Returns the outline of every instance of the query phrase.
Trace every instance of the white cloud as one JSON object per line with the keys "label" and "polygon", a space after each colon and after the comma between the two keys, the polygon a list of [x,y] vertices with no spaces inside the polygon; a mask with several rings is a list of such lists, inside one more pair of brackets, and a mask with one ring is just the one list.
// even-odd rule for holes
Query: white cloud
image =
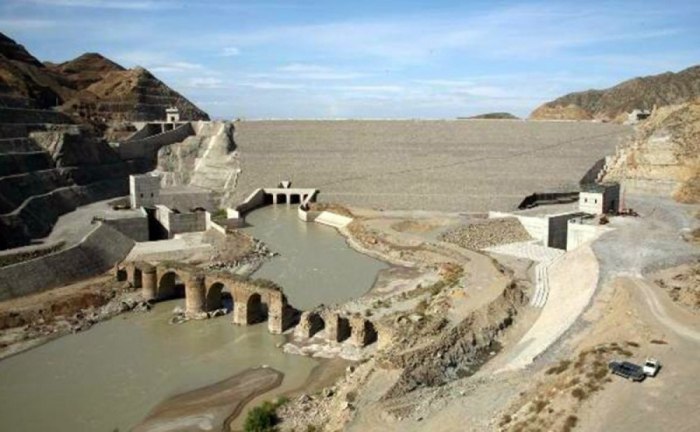
{"label": "white cloud", "polygon": [[368,74],[359,72],[338,70],[331,67],[313,64],[297,63],[293,63],[279,67],[272,72],[248,74],[252,78],[264,78],[280,80],[309,80],[316,81],[350,80],[368,76]]}
{"label": "white cloud", "polygon": [[242,47],[286,47],[292,44],[296,50],[314,50],[337,56],[358,57],[380,57],[388,61],[423,62],[432,57],[453,54],[457,52],[470,53],[485,57],[538,59],[567,51],[597,44],[654,39],[675,34],[680,30],[660,25],[649,26],[646,15],[637,15],[635,11],[624,10],[625,20],[620,19],[621,10],[609,10],[604,6],[593,5],[584,10],[552,4],[530,4],[500,8],[487,12],[468,14],[426,14],[367,20],[363,19],[308,25],[279,26],[219,36],[223,39]]}
{"label": "white cloud", "polygon": [[232,47],[225,47],[223,50],[221,55],[224,57],[229,57],[236,56],[240,55],[240,49],[236,47],[230,46]]}
{"label": "white cloud", "polygon": [[305,86],[298,84],[281,83],[277,82],[263,81],[258,81],[254,82],[245,82],[237,83],[238,86],[248,87],[257,89],[266,90],[299,90],[304,88]]}
{"label": "white cloud", "polygon": [[170,72],[168,73],[177,72],[189,72],[202,69],[203,67],[202,65],[188,62],[178,61],[172,61],[174,62],[162,63],[157,63],[151,66],[146,67],[153,72]]}
{"label": "white cloud", "polygon": [[186,85],[191,88],[204,89],[215,89],[226,88],[227,84],[222,80],[218,78],[212,77],[195,77],[189,79]]}
{"label": "white cloud", "polygon": [[180,2],[168,1],[161,1],[145,0],[141,1],[121,0],[29,0],[29,2],[42,5],[49,6],[83,8],[114,9],[139,10],[151,10],[177,8],[181,6]]}
{"label": "white cloud", "polygon": [[380,93],[400,93],[406,90],[403,87],[395,85],[350,85],[348,86],[340,86],[332,87],[330,88],[343,91],[356,92],[363,93],[361,92]]}
{"label": "white cloud", "polygon": [[9,19],[0,19],[0,28],[2,28],[3,32],[15,32],[31,30],[36,30],[54,27],[56,27],[58,23],[56,21],[39,19],[11,18]]}

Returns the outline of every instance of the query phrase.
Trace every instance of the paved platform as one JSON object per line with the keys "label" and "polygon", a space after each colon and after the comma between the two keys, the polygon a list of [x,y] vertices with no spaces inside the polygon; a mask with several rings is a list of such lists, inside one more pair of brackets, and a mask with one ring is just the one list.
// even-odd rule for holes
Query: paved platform
{"label": "paved platform", "polygon": [[576,249],[555,260],[551,265],[549,270],[550,288],[548,301],[544,305],[538,319],[512,350],[510,357],[501,371],[519,369],[528,366],[542,353],[560,338],[574,323],[589,303],[596,289],[599,273],[599,264],[589,244]]}
{"label": "paved platform", "polygon": [[559,249],[546,247],[541,245],[536,241],[529,241],[527,242],[519,242],[496,246],[485,249],[485,251],[495,253],[528,259],[537,263],[535,267],[535,291],[530,303],[531,306],[541,308],[545,305],[549,296],[550,285],[549,276],[549,269],[556,260],[564,255],[565,251]]}

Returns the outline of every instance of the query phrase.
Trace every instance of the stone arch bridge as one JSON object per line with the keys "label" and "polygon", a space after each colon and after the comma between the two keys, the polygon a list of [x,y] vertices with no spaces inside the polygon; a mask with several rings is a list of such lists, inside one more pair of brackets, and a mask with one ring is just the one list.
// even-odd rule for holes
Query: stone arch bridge
{"label": "stone arch bridge", "polygon": [[155,301],[184,297],[187,316],[194,316],[223,307],[222,294],[224,290],[230,293],[233,301],[233,324],[250,325],[267,320],[269,332],[279,334],[296,325],[295,332],[296,337],[310,338],[321,333],[329,342],[339,343],[347,340],[354,345],[363,347],[377,341],[378,336],[374,324],[365,318],[357,316],[348,317],[336,311],[328,309],[302,312],[289,305],[280,287],[271,282],[263,280],[255,280],[216,270],[209,270],[182,263],[165,262],[155,265],[145,262],[130,262],[116,267],[117,280],[127,280],[132,287],[141,289],[144,300]]}

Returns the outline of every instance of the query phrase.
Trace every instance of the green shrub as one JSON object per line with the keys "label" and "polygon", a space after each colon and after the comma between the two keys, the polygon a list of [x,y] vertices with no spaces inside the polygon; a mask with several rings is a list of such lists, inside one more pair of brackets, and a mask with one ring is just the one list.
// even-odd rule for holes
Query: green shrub
{"label": "green shrub", "polygon": [[244,423],[244,432],[271,432],[275,430],[274,427],[278,420],[276,413],[277,405],[265,400],[262,405],[255,407],[249,411]]}

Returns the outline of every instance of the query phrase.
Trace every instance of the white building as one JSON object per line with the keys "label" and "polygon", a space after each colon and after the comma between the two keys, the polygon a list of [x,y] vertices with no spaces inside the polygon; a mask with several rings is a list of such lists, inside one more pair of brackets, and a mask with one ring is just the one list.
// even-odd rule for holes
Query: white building
{"label": "white building", "polygon": [[180,116],[179,109],[176,107],[169,107],[165,110],[166,114],[166,122],[169,123],[176,123],[180,121]]}
{"label": "white building", "polygon": [[594,215],[619,212],[620,207],[620,200],[621,196],[620,189],[620,185],[616,183],[611,183],[607,184],[594,184],[585,186],[583,190],[579,195],[579,211]]}

